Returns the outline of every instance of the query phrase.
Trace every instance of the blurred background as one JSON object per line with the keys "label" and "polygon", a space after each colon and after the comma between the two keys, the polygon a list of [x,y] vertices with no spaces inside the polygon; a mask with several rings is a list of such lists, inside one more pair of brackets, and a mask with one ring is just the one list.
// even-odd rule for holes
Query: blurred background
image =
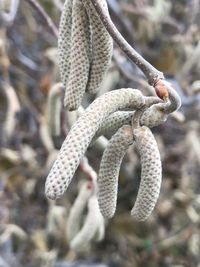
{"label": "blurred background", "polygon": [[[48,95],[53,85],[60,81],[57,58],[57,43],[56,32],[49,28],[42,15],[32,3],[38,3],[47,13],[58,28],[63,0],[39,0],[35,1],[23,0],[0,0],[0,27],[0,267],[7,267],[52,267],[164,267],[200,267],[200,99],[200,0],[108,0],[111,18],[126,40],[153,65],[165,74],[166,78],[172,83],[182,99],[182,108],[169,117],[166,123],[153,129],[161,155],[163,167],[163,179],[159,200],[154,211],[147,221],[138,223],[129,215],[136,196],[140,179],[140,163],[134,147],[129,150],[122,164],[120,175],[117,211],[114,217],[106,222],[105,238],[100,242],[93,242],[81,252],[72,251],[69,246],[66,230],[69,211],[77,195],[80,180],[88,178],[82,167],[78,169],[71,185],[63,197],[54,203],[47,200],[44,194],[45,180],[55,156],[70,127],[75,114],[67,112],[63,117],[61,135],[54,137],[50,136],[48,131],[47,106]],[[138,88],[146,95],[150,95],[153,91],[140,71],[115,47],[111,66],[98,95],[113,89],[127,87]],[[103,151],[101,146],[96,144],[87,151],[88,162],[97,172]],[[83,104],[85,108],[93,100],[90,96],[86,96]]]}

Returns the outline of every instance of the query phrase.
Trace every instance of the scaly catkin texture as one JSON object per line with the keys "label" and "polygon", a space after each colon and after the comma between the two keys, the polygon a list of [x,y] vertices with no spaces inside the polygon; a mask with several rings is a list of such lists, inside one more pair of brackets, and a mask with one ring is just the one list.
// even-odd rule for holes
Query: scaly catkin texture
{"label": "scaly catkin texture", "polygon": [[98,197],[101,214],[105,217],[110,218],[114,215],[116,208],[117,197],[118,187],[118,180],[119,172],[122,160],[128,148],[133,142],[133,135],[131,126],[125,125],[117,131],[117,132],[110,140],[108,145],[103,154],[102,160],[101,161],[99,174],[98,179],[98,184],[99,192]]}
{"label": "scaly catkin texture", "polygon": [[85,111],[83,114],[72,127],[63,144],[60,150],[57,160],[55,161],[47,178],[45,188],[46,196],[51,199],[55,199],[61,196],[67,188],[72,179],[75,172],[79,164],[81,159],[85,153],[94,135],[101,125],[102,123],[109,115],[118,110],[121,110],[129,108],[132,109],[137,109],[141,108],[144,104],[144,98],[139,90],[127,88],[128,89],[121,89],[109,92],[96,99]]}
{"label": "scaly catkin texture", "polygon": [[64,4],[63,9],[61,16],[59,27],[58,48],[58,56],[60,73],[61,77],[61,81],[66,89],[67,83],[67,82],[70,70],[70,58],[71,42],[72,14],[73,0],[66,0]]}
{"label": "scaly catkin texture", "polygon": [[81,0],[73,0],[72,19],[71,41],[70,58],[70,71],[68,79],[65,93],[64,104],[70,111],[78,109],[81,104],[82,99],[87,85],[89,75],[90,59],[90,32],[89,19],[86,11],[83,5]]}
{"label": "scaly catkin texture", "polygon": [[[95,10],[90,0],[83,0],[83,2],[85,6],[89,16],[91,26],[92,34],[92,58],[89,78],[87,86],[87,90],[92,93],[96,93],[98,91],[102,81],[108,69],[110,64],[113,51],[113,41],[111,37],[105,28]],[[109,16],[109,14],[106,0],[102,0],[101,3],[103,7],[106,11]]]}
{"label": "scaly catkin texture", "polygon": [[68,240],[72,240],[79,231],[81,227],[81,223],[83,218],[83,214],[86,207],[87,207],[87,203],[92,194],[92,190],[89,186],[88,188],[88,182],[84,182],[86,183],[82,184],[81,188],[77,197],[70,211],[67,224],[67,234]]}
{"label": "scaly catkin texture", "polygon": [[149,216],[154,208],[158,198],[160,190],[162,174],[162,169],[160,155],[156,141],[150,129],[145,126],[141,127],[133,130],[133,133],[136,144],[137,149],[139,153],[141,160],[141,180],[138,193],[135,204],[130,214],[135,217],[137,220],[142,221],[146,220]]}
{"label": "scaly catkin texture", "polygon": [[[96,133],[92,141],[93,142],[99,137],[102,135],[113,134],[121,127],[126,124],[130,125],[131,123],[132,118],[134,114],[134,111],[117,111],[109,116],[102,124],[98,131]],[[163,102],[162,104],[156,104],[148,108],[142,115],[140,120],[140,124],[151,128],[163,123],[167,120],[168,114],[167,116],[164,112]]]}
{"label": "scaly catkin texture", "polygon": [[82,228],[78,234],[72,239],[70,243],[70,247],[75,250],[79,250],[83,247],[86,247],[95,237],[98,231],[100,226],[102,226],[102,221],[103,219],[99,209],[98,201],[96,195],[95,195],[91,197],[88,202],[88,212],[86,217]]}

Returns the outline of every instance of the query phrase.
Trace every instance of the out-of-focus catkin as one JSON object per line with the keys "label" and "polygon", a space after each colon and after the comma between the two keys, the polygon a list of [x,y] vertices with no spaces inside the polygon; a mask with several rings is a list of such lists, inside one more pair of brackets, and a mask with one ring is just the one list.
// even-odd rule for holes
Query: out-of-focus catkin
{"label": "out-of-focus catkin", "polygon": [[66,138],[60,150],[58,157],[53,166],[47,178],[45,188],[46,196],[51,199],[55,199],[61,196],[67,188],[79,164],[79,163],[91,141],[94,135],[101,125],[102,123],[109,115],[118,110],[121,110],[129,108],[133,109],[137,109],[141,108],[144,104],[144,98],[140,91],[135,89],[128,88],[126,89],[121,89],[109,92],[96,99],[85,111],[81,117],[77,121],[73,126]]}
{"label": "out-of-focus catkin", "polygon": [[48,95],[47,108],[47,115],[49,132],[51,136],[60,136],[61,132],[61,116],[62,100],[61,102],[63,91],[63,87],[62,83],[58,83],[51,87]]}
{"label": "out-of-focus catkin", "polygon": [[[110,64],[113,51],[113,41],[100,19],[90,0],[83,0],[83,2],[85,6],[88,13],[91,26],[92,36],[92,56],[89,79],[87,86],[87,90],[92,93],[96,93],[97,92],[106,73],[108,69]],[[102,0],[101,3],[102,6],[108,15],[109,15],[108,8],[106,0]]]}
{"label": "out-of-focus catkin", "polygon": [[118,187],[118,180],[119,172],[122,160],[128,148],[133,142],[133,135],[131,126],[125,125],[117,131],[117,132],[110,140],[108,145],[103,154],[103,156],[101,161],[99,174],[98,179],[98,184],[99,192],[98,196],[99,204],[101,212],[104,217],[110,218],[114,215],[116,208],[117,197]]}
{"label": "out-of-focus catkin", "polygon": [[71,208],[68,218],[67,227],[67,236],[68,240],[72,240],[75,236],[80,231],[81,225],[83,218],[83,214],[85,209],[87,205],[87,203],[92,194],[92,188],[87,185],[89,184],[88,182],[84,182],[81,186],[79,193],[72,207]]}
{"label": "out-of-focus catkin", "polygon": [[162,173],[162,169],[160,155],[156,141],[150,129],[145,126],[143,126],[133,130],[133,133],[137,149],[139,153],[141,161],[141,180],[138,193],[135,204],[130,214],[135,217],[137,220],[142,221],[146,220],[149,216],[154,208],[156,203],[159,196],[161,183]]}
{"label": "out-of-focus catkin", "polygon": [[[97,197],[98,196],[95,195],[91,196],[88,202],[88,210],[87,215],[84,221],[83,226],[76,236],[70,241],[70,245],[71,249],[77,250],[81,250],[82,248],[87,246],[91,241],[95,239],[95,235],[99,235],[98,231],[102,226],[102,222],[104,226],[104,221],[100,211],[99,208]],[[103,238],[103,235],[101,235],[101,238]]]}

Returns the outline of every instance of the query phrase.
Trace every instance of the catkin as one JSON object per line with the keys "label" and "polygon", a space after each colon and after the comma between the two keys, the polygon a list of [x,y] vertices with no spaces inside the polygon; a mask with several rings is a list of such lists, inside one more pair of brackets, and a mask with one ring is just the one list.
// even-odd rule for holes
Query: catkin
{"label": "catkin", "polygon": [[95,195],[91,197],[88,202],[88,212],[86,217],[82,228],[78,234],[71,240],[70,245],[71,249],[78,250],[79,250],[83,247],[85,247],[95,238],[95,234],[96,235],[100,225],[102,225],[102,216],[99,209],[98,201],[96,196]]}
{"label": "catkin", "polygon": [[94,135],[101,125],[106,118],[115,111],[129,108],[132,109],[137,109],[141,108],[144,104],[144,98],[139,90],[127,88],[128,89],[121,89],[109,92],[96,99],[85,111],[83,114],[72,127],[63,144],[60,150],[57,160],[55,161],[47,178],[45,188],[46,196],[51,199],[55,199],[59,197],[64,193],[72,179],[75,172],[79,164],[81,159],[85,153]]}
{"label": "catkin", "polygon": [[90,63],[90,32],[89,19],[87,13],[81,0],[73,0],[72,19],[71,41],[70,58],[70,71],[69,76],[67,82],[64,101],[64,104],[70,111],[78,109],[81,104],[82,99],[87,85],[89,73]]}
{"label": "catkin", "polygon": [[[134,114],[134,111],[117,111],[109,116],[107,119],[105,119],[98,131],[96,133],[92,141],[92,143],[98,138],[102,135],[113,134],[121,127],[126,124],[130,125]],[[142,115],[140,119],[140,124],[151,128],[163,123],[167,120],[168,114],[167,116],[164,112],[163,102],[162,104],[156,104],[147,109]]]}
{"label": "catkin", "polygon": [[47,110],[47,115],[49,132],[51,136],[60,136],[61,130],[61,118],[62,98],[63,88],[62,83],[57,83],[51,88],[49,94],[48,93]]}
{"label": "catkin", "polygon": [[69,57],[70,59],[71,42],[71,38],[72,18],[72,14],[73,0],[66,0],[64,4],[63,9],[61,16],[59,27],[58,48],[58,57],[61,80],[65,88],[66,88],[67,84],[67,82],[70,70],[70,62]]}
{"label": "catkin", "polygon": [[122,160],[128,148],[133,142],[133,135],[131,126],[125,125],[117,131],[117,132],[110,140],[108,145],[103,154],[103,156],[101,161],[99,174],[98,179],[98,184],[99,192],[98,197],[101,214],[105,217],[110,218],[114,215],[116,208],[117,197],[118,185],[118,180],[119,172]]}
{"label": "catkin", "polygon": [[140,221],[143,221],[147,219],[153,210],[159,196],[160,188],[161,184],[162,170],[160,155],[156,141],[150,129],[145,126],[141,127],[133,130],[133,133],[137,149],[139,153],[141,160],[141,180],[138,193],[135,204],[130,214]]}
{"label": "catkin", "polygon": [[83,216],[84,209],[86,208],[87,204],[88,201],[92,194],[92,192],[91,188],[88,187],[88,182],[84,182],[86,183],[82,184],[81,188],[77,197],[72,207],[71,208],[68,219],[67,228],[67,234],[68,240],[72,240],[79,231],[81,227],[81,223]]}
{"label": "catkin", "polygon": [[[100,19],[97,13],[90,0],[83,0],[83,2],[85,6],[88,13],[91,26],[92,34],[92,58],[90,70],[89,81],[88,79],[87,90],[91,93],[95,93],[98,91],[104,77],[108,69],[110,64],[113,51],[113,41]],[[100,2],[102,5],[108,16],[109,16],[108,8],[106,0],[101,0]]]}

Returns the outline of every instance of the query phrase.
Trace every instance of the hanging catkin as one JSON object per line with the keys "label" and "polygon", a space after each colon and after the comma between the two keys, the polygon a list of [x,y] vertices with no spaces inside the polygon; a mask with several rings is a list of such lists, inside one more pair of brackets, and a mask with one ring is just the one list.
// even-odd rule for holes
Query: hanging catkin
{"label": "hanging catkin", "polygon": [[70,59],[71,42],[71,38],[72,18],[72,14],[73,0],[66,0],[64,4],[63,9],[60,20],[59,28],[58,47],[58,57],[61,80],[65,88],[66,88],[67,84],[67,82],[70,70],[70,62],[69,57]]}
{"label": "hanging catkin", "polygon": [[78,195],[71,209],[68,217],[67,228],[67,234],[68,240],[72,240],[77,234],[79,231],[81,227],[81,223],[83,218],[83,214],[86,207],[87,207],[87,203],[92,194],[92,189],[88,186],[88,182],[86,182],[82,184],[82,185]]}
{"label": "hanging catkin", "polygon": [[87,13],[81,0],[73,0],[72,19],[71,41],[70,56],[70,70],[66,86],[65,96],[64,100],[64,104],[70,111],[78,109],[81,104],[82,99],[87,85],[89,75],[90,59],[90,30],[89,19]]}
{"label": "hanging catkin", "polygon": [[61,116],[62,100],[61,102],[63,91],[63,87],[62,83],[58,83],[54,85],[53,85],[49,92],[48,96],[47,107],[47,115],[49,132],[51,136],[60,136],[61,130]]}
{"label": "hanging catkin", "polygon": [[133,130],[133,133],[137,149],[139,153],[141,161],[141,180],[138,193],[135,204],[130,214],[135,217],[137,220],[142,221],[146,220],[151,213],[157,201],[159,194],[160,190],[162,173],[162,169],[160,155],[156,141],[150,129],[145,126],[143,126]]}
{"label": "hanging catkin", "polygon": [[110,218],[114,215],[116,208],[117,197],[118,187],[118,180],[119,172],[122,160],[128,148],[133,142],[133,135],[131,126],[125,125],[117,131],[117,132],[110,140],[108,145],[103,154],[102,160],[101,161],[99,174],[98,179],[99,196],[98,194],[99,205],[101,212],[104,217]]}
{"label": "hanging catkin", "polygon": [[128,88],[126,89],[121,89],[109,92],[96,99],[85,111],[81,117],[77,121],[73,126],[66,138],[62,146],[57,159],[54,164],[48,176],[46,181],[45,190],[47,197],[51,199],[55,199],[61,196],[67,188],[79,164],[79,163],[91,141],[94,135],[101,125],[102,123],[109,115],[118,110],[121,110],[129,108],[133,109],[137,109],[141,108],[144,104],[144,98],[140,91],[135,89]]}
{"label": "hanging catkin", "polygon": [[90,198],[88,202],[88,212],[86,217],[82,228],[78,234],[72,239],[70,243],[70,247],[75,250],[79,250],[83,247],[86,247],[95,237],[99,229],[99,227],[101,227],[103,222],[103,218],[100,212],[98,202],[96,195],[95,195],[91,197]]}
{"label": "hanging catkin", "polygon": [[[110,64],[113,51],[113,41],[111,37],[105,28],[92,4],[90,0],[83,0],[83,2],[85,6],[88,13],[91,26],[92,34],[92,58],[89,78],[87,86],[87,90],[92,93],[96,93],[97,92],[106,73],[108,69]],[[108,8],[106,0],[101,0],[100,3],[106,12],[109,17],[109,15]]]}

